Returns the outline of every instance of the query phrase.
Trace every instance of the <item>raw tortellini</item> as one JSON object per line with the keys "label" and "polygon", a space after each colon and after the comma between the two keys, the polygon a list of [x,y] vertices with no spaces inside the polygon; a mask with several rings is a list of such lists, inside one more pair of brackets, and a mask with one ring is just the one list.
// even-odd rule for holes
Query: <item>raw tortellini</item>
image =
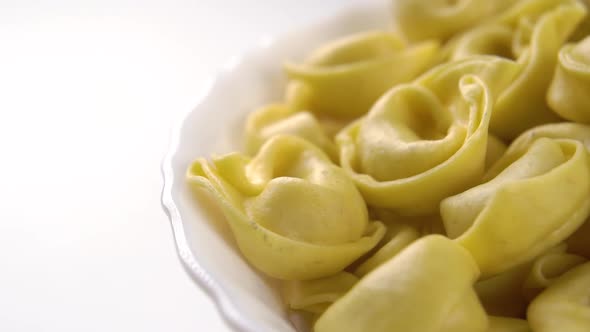
{"label": "raw tortellini", "polygon": [[569,44],[563,47],[559,53],[559,63],[548,94],[548,101],[554,111],[563,117],[569,120],[585,123],[590,123],[590,36],[577,44]]}
{"label": "raw tortellini", "polygon": [[590,165],[590,0],[392,0],[393,30],[364,31],[329,42],[302,61],[285,63],[285,96],[250,113],[245,126],[245,152],[197,160],[188,166],[187,178],[191,187],[205,190],[219,206],[245,259],[256,269],[280,281],[284,305],[291,310],[295,327],[304,320],[313,332],[590,332]]}
{"label": "raw tortellini", "polygon": [[381,239],[385,230],[381,222],[368,222],[368,214],[361,196],[342,170],[334,165],[324,153],[307,141],[291,136],[277,136],[266,143],[253,159],[235,153],[216,158],[210,163],[203,159],[198,160],[189,168],[188,175],[190,183],[210,191],[217,200],[229,222],[239,247],[249,262],[270,276],[290,280],[303,280],[329,276],[338,272],[375,246]]}
{"label": "raw tortellini", "polygon": [[276,104],[272,104],[264,107],[251,114],[248,118],[246,125],[246,149],[250,155],[254,155],[266,141],[275,136],[282,135],[294,135],[305,139],[319,147],[330,156],[333,160],[337,160],[337,147],[315,116],[308,112],[298,112],[286,105]]}
{"label": "raw tortellini", "polygon": [[505,8],[511,4],[512,0],[497,0],[493,1],[471,0],[398,0],[392,2],[392,9],[394,17],[394,23],[398,30],[402,32],[404,36],[410,40],[422,40],[434,38],[441,39],[448,39],[457,33],[473,26],[480,22],[489,16]]}
{"label": "raw tortellini", "polygon": [[590,263],[586,263],[567,272],[556,280],[552,285],[533,300],[528,310],[527,316],[532,328],[534,332],[553,332],[557,331],[580,332],[586,332],[590,326],[590,307],[589,303],[590,293]]}
{"label": "raw tortellini", "polygon": [[288,98],[291,105],[298,110],[308,110],[315,113],[341,118],[353,119],[367,113],[372,104],[386,91],[394,85],[412,80],[432,65],[439,48],[438,43],[429,41],[418,44],[407,45],[401,38],[391,32],[370,32],[344,38],[317,50],[302,64],[287,63],[286,67],[287,75],[291,79]]}
{"label": "raw tortellini", "polygon": [[477,266],[467,251],[449,239],[439,235],[430,235],[415,242],[393,258],[362,279],[346,294],[329,307],[315,324],[315,332],[338,332],[357,331],[386,332],[393,331],[416,332],[455,332],[460,331],[487,332],[488,319],[472,287],[479,275]]}
{"label": "raw tortellini", "polygon": [[[441,204],[441,213],[448,235],[469,250],[477,262],[484,276],[490,276],[504,271],[532,259],[544,251],[566,239],[580,227],[590,213],[590,171],[587,151],[581,143],[573,140],[555,140],[543,138],[536,141],[516,160],[510,164],[491,180],[457,195],[445,199]],[[507,240],[518,235],[518,241]]]}
{"label": "raw tortellini", "polygon": [[541,124],[558,121],[558,117],[548,106],[545,98],[557,61],[559,50],[586,13],[586,8],[575,0],[530,0],[519,2],[512,8],[497,18],[461,36],[454,44],[453,58],[457,59],[471,56],[475,54],[491,54],[513,59],[521,67],[518,76],[501,92],[496,103],[490,125],[490,131],[504,139],[512,139],[525,130]]}
{"label": "raw tortellini", "polygon": [[484,172],[487,146],[488,126],[494,102],[492,93],[514,75],[515,68],[509,61],[486,57],[480,57],[434,68],[411,84],[399,85],[388,92],[376,103],[367,116],[344,129],[336,139],[340,149],[340,163],[356,183],[369,205],[392,209],[404,215],[430,215],[437,212],[440,201],[446,197],[462,191],[477,183]]}

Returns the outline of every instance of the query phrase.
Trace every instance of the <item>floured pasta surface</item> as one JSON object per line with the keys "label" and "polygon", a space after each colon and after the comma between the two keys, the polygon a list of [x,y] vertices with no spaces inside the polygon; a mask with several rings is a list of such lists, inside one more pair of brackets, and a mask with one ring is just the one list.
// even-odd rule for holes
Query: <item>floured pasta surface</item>
{"label": "floured pasta surface", "polygon": [[524,0],[506,1],[462,0],[392,0],[393,26],[340,38],[312,51],[301,63],[286,59],[285,74],[288,80],[283,98],[252,111],[245,124],[246,151],[197,160],[187,168],[187,181],[191,188],[209,193],[221,209],[244,258],[258,271],[279,280],[286,310],[301,312],[314,332],[590,332],[590,70],[590,2],[578,0]]}

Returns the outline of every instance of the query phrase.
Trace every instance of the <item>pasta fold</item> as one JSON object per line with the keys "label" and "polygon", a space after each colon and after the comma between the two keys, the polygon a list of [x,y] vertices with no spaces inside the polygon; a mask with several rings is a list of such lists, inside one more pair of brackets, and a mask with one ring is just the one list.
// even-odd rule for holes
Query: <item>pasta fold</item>
{"label": "pasta fold", "polygon": [[[440,209],[447,234],[468,250],[474,257],[484,277],[493,276],[532,259],[549,248],[565,240],[583,223],[590,213],[590,171],[587,152],[581,143],[573,140],[556,140],[541,138],[534,142],[526,152],[500,172],[497,176],[485,183],[442,201]],[[517,237],[518,241],[506,240]]]}
{"label": "pasta fold", "polygon": [[527,314],[528,320],[534,332],[553,332],[557,331],[580,332],[587,332],[590,325],[590,308],[588,301],[590,294],[590,263],[585,263],[567,272],[560,277],[548,288],[539,295],[530,305]]}
{"label": "pasta fold", "polygon": [[216,158],[210,163],[203,159],[198,160],[189,167],[187,176],[190,184],[209,191],[219,204],[246,259],[254,266],[272,277],[288,280],[303,280],[321,278],[336,274],[376,245],[384,235],[385,228],[381,222],[369,222],[366,207],[359,193],[343,171],[332,163],[324,153],[309,142],[293,136],[276,136],[268,141],[254,158],[235,153]]}
{"label": "pasta fold", "polygon": [[246,149],[248,154],[252,155],[256,154],[262,145],[272,137],[280,135],[291,135],[306,139],[320,148],[333,160],[337,160],[337,148],[334,142],[328,135],[315,115],[308,112],[298,112],[286,105],[278,104],[269,105],[257,110],[249,115],[246,124]]}
{"label": "pasta fold", "polygon": [[586,259],[577,255],[566,253],[550,253],[539,257],[535,260],[528,276],[523,285],[523,291],[526,297],[531,300],[536,296],[544,289],[548,287],[560,276],[572,268],[585,262]]}
{"label": "pasta fold", "polygon": [[288,89],[288,103],[297,110],[307,110],[317,114],[321,114],[339,118],[353,119],[365,114],[379,97],[394,85],[410,81],[426,70],[435,60],[439,46],[438,42],[429,41],[413,45],[407,45],[396,34],[378,31],[358,34],[335,41],[317,50],[302,64],[286,63],[285,70],[290,81]]}
{"label": "pasta fold", "polygon": [[462,191],[479,181],[485,168],[488,124],[492,112],[493,98],[492,94],[513,77],[516,67],[510,62],[494,57],[483,56],[436,67],[411,84],[399,85],[388,92],[376,103],[367,116],[353,123],[337,135],[336,140],[340,150],[340,164],[357,185],[369,205],[391,209],[402,215],[421,216],[437,214],[440,200]]}
{"label": "pasta fold", "polygon": [[316,314],[322,314],[330,305],[347,292],[358,282],[358,278],[354,275],[346,272],[341,272],[335,275],[319,279],[300,281],[285,281],[283,288],[283,297],[287,305],[292,309],[297,310],[301,310]]}
{"label": "pasta fold", "polygon": [[431,235],[420,239],[413,243],[396,256],[382,265],[359,281],[351,290],[339,299],[322,314],[315,325],[315,332],[354,332],[359,331],[386,332],[393,331],[416,332],[456,332],[460,331],[481,332],[487,331],[488,325],[487,315],[479,303],[472,287],[479,274],[477,267],[469,253],[449,239],[439,235]]}
{"label": "pasta fold", "polygon": [[513,1],[507,0],[498,0],[494,1],[476,0],[449,1],[441,0],[397,0],[391,1],[394,21],[397,30],[401,32],[407,39],[415,41],[430,39],[440,39],[444,40],[451,37],[455,34],[473,26],[490,16],[510,6]]}
{"label": "pasta fold", "polygon": [[405,248],[420,237],[421,235],[417,229],[403,222],[397,221],[393,221],[387,222],[383,219],[379,219],[386,223],[387,230],[382,241],[384,244],[372,255],[360,265],[356,268],[354,273],[358,276],[362,277],[382,264],[386,262],[395,256]]}
{"label": "pasta fold", "polygon": [[555,112],[564,118],[573,121],[585,123],[590,123],[590,36],[581,41],[577,44],[569,44],[564,46],[559,53],[559,60],[555,74],[548,93],[547,99],[549,104]]}

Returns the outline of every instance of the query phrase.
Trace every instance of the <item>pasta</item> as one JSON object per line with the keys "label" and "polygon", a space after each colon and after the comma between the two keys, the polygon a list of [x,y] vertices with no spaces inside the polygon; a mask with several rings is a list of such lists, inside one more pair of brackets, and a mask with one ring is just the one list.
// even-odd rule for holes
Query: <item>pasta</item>
{"label": "pasta", "polygon": [[207,193],[219,207],[245,260],[255,269],[279,281],[283,300],[295,328],[315,332],[590,332],[590,58],[590,0],[392,0],[393,30],[362,31],[330,42],[316,49],[301,62],[287,61],[283,69],[287,80],[283,97],[250,113],[245,124],[245,151],[199,159],[186,166],[189,187]]}
{"label": "pasta", "polygon": [[297,110],[305,110],[338,118],[353,119],[367,113],[372,104],[387,90],[393,85],[410,81],[424,71],[434,62],[439,46],[437,42],[429,41],[414,45],[407,45],[397,36],[389,32],[368,32],[342,39],[317,50],[302,64],[287,63],[285,67],[288,76],[291,80],[290,85],[289,103]]}
{"label": "pasta", "polygon": [[530,299],[532,299],[544,289],[552,284],[558,277],[572,268],[586,261],[586,259],[580,256],[566,253],[549,253],[551,254],[544,255],[536,259],[533,265],[529,275],[525,281],[523,286],[525,295]]}
{"label": "pasta", "polygon": [[[491,89],[501,85],[511,77],[515,69],[509,62],[498,59],[481,57],[435,68],[411,84],[398,86],[387,93],[377,102],[366,117],[344,129],[336,138],[340,149],[340,162],[343,168],[355,182],[369,205],[392,209],[403,215],[430,215],[435,214],[442,199],[470,187],[481,178],[485,165],[488,125],[493,103]],[[479,74],[482,79],[469,74]]]}
{"label": "pasta", "polygon": [[418,230],[413,227],[398,221],[387,222],[387,230],[383,239],[385,243],[382,247],[358,267],[355,270],[355,274],[361,277],[373,270],[396,255],[414,241],[420,237]]}
{"label": "pasta", "polygon": [[490,15],[500,11],[508,7],[512,1],[508,0],[485,1],[485,0],[444,1],[440,0],[435,1],[423,0],[399,0],[397,1],[392,1],[392,11],[394,15],[394,20],[397,30],[401,31],[406,38],[414,41],[434,38],[439,39],[446,39],[463,30],[475,25]]}
{"label": "pasta", "polygon": [[[571,140],[556,140],[542,138],[535,141],[525,153],[491,180],[458,195],[445,199],[441,204],[441,213],[448,235],[469,250],[475,258],[484,276],[491,276],[528,261],[547,249],[566,239],[581,225],[590,213],[590,172],[586,150],[581,143]],[[506,242],[506,238],[513,238],[518,234],[519,241]]]}
{"label": "pasta", "polygon": [[335,144],[328,135],[316,117],[312,114],[308,112],[297,112],[292,108],[285,105],[275,104],[277,105],[269,105],[258,110],[249,116],[246,125],[246,149],[249,154],[254,155],[266,141],[275,136],[282,135],[291,135],[303,138],[319,147],[334,160],[337,160],[337,148]]}
{"label": "pasta", "polygon": [[322,332],[373,331],[371,332],[390,331],[420,332],[427,331],[445,332],[466,331],[486,331],[488,324],[485,312],[478,301],[472,286],[479,274],[477,267],[469,253],[449,239],[439,235],[429,235],[413,243],[399,254],[362,279],[347,293],[330,306],[315,324],[315,332]]}
{"label": "pasta", "polygon": [[557,115],[547,106],[545,95],[550,83],[557,60],[558,51],[584,16],[586,11],[584,7],[575,1],[565,0],[530,0],[520,2],[512,8],[488,25],[484,25],[468,33],[457,42],[454,58],[461,58],[476,54],[492,54],[514,59],[521,68],[519,76],[499,95],[490,124],[491,131],[503,139],[512,139],[525,130],[541,124],[558,121]]}
{"label": "pasta", "polygon": [[365,205],[361,197],[343,171],[334,165],[324,153],[307,141],[291,136],[277,136],[268,141],[253,159],[237,154],[230,154],[213,160],[212,164],[202,159],[198,160],[189,168],[188,175],[190,183],[207,190],[216,198],[231,226],[239,247],[249,262],[270,276],[288,280],[305,280],[329,276],[338,272],[375,246],[381,239],[386,229],[381,222],[369,222]]}
{"label": "pasta", "polygon": [[563,47],[559,53],[559,61],[556,72],[548,92],[548,102],[554,111],[566,119],[583,123],[590,123],[590,89],[590,36],[577,44],[569,44]]}
{"label": "pasta", "polygon": [[583,332],[587,331],[590,326],[590,306],[588,306],[588,299],[590,295],[590,263],[585,263],[567,272],[556,280],[553,284],[539,295],[530,305],[527,313],[527,317],[534,332],[552,332],[556,331]]}
{"label": "pasta", "polygon": [[335,275],[323,278],[305,281],[286,281],[283,288],[283,296],[288,306],[293,309],[297,310],[301,310],[316,314],[320,314],[324,312],[330,304],[334,302],[353,287],[358,282],[358,278],[352,274],[345,272],[341,272]]}
{"label": "pasta", "polygon": [[526,131],[514,140],[505,152],[502,158],[498,159],[484,176],[484,181],[488,181],[497,175],[517,159],[539,138],[564,139],[570,139],[582,142],[588,151],[590,148],[590,127],[582,124],[564,122],[539,126]]}

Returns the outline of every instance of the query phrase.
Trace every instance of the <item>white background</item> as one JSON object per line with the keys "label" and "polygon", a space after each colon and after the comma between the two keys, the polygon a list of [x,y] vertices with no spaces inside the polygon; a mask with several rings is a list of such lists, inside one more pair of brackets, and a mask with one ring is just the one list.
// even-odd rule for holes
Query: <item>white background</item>
{"label": "white background", "polygon": [[0,0],[0,331],[228,331],[209,299],[185,274],[175,254],[170,227],[160,205],[161,180],[159,167],[174,123],[195,105],[206,82],[223,64],[250,47],[262,36],[279,34],[323,17],[354,0],[275,0],[75,1]]}

